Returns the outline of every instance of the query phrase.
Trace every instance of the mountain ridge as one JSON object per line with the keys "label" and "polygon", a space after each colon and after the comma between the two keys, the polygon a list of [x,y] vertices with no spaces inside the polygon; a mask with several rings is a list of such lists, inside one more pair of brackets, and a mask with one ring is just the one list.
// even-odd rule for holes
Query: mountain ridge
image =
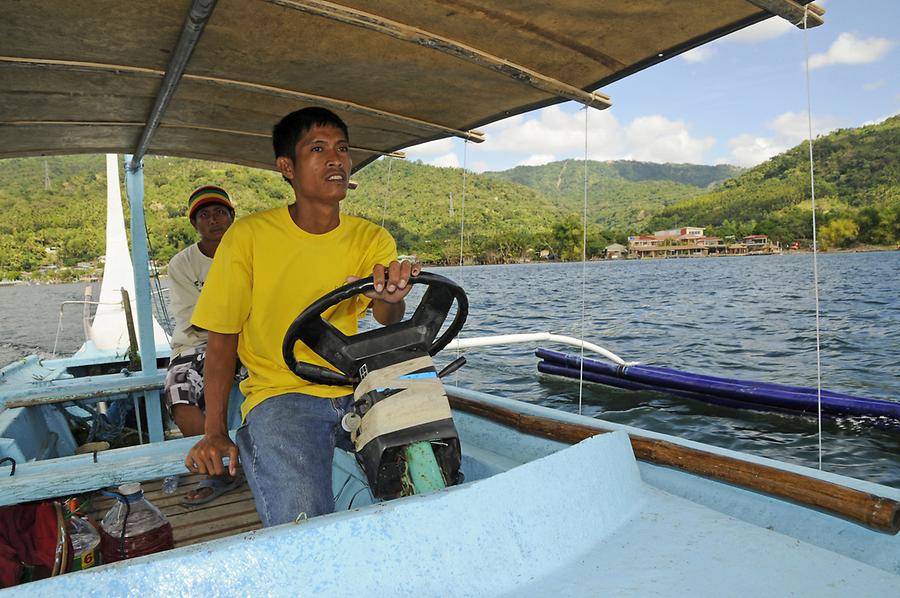
{"label": "mountain ridge", "polygon": [[[605,161],[562,160],[539,166],[520,166],[504,171],[479,174],[400,160],[379,160],[353,175],[361,187],[349,193],[341,209],[385,225],[397,239],[399,250],[430,263],[457,263],[462,227],[466,261],[497,263],[527,260],[542,251],[566,260],[580,258],[586,168],[588,188],[588,256],[602,255],[605,246],[613,241],[625,243],[628,235],[681,226],[704,226],[710,235],[768,234],[775,242],[809,241],[811,226],[807,145],[803,143],[748,170],[728,165],[663,164],[621,160]],[[105,187],[104,160],[102,155],[0,159],[0,278],[12,278],[47,265],[70,266],[102,256]],[[817,215],[823,247],[843,247],[858,243],[889,245],[900,241],[900,115],[874,125],[836,131],[813,141],[817,167]],[[293,193],[278,173],[221,163],[149,155],[145,160],[145,206],[152,256],[161,263],[195,240],[195,233],[185,215],[187,194],[197,185],[211,183],[223,185],[234,198],[239,216],[289,202]]]}

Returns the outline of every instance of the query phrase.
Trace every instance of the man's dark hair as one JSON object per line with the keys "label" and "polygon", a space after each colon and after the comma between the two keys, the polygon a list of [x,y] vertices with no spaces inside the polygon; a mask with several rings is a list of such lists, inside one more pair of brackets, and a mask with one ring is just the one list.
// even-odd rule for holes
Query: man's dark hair
{"label": "man's dark hair", "polygon": [[289,157],[292,163],[296,163],[296,144],[310,129],[316,126],[332,126],[340,129],[349,141],[349,135],[348,128],[341,118],[331,111],[320,107],[309,107],[292,112],[285,116],[274,126],[272,136],[273,147],[276,159],[284,156]]}

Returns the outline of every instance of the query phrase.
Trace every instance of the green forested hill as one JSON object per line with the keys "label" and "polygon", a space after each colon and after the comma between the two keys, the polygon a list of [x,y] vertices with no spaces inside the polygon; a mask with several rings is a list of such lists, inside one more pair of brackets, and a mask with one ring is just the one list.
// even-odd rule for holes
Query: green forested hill
{"label": "green forested hill", "polygon": [[466,176],[464,197],[463,173],[461,169],[436,167],[394,160],[390,162],[378,161],[353,176],[360,184],[358,189],[349,193],[342,209],[379,223],[383,221],[395,237],[401,250],[416,253],[430,261],[451,262],[459,257],[460,222],[464,212],[467,249],[486,254],[481,259],[504,261],[522,259],[526,250],[535,246],[552,245],[553,225],[564,216],[559,208],[538,192],[518,184],[470,173]]}
{"label": "green forested hill", "polygon": [[[402,253],[414,253],[429,263],[452,263],[459,259],[460,220],[465,210],[465,259],[486,262],[518,261],[544,249],[565,259],[580,257],[584,162],[574,160],[466,176],[464,203],[463,171],[395,160],[375,162],[354,176],[361,186],[348,194],[343,210],[384,224],[395,236]],[[782,243],[810,237],[807,144],[803,144],[746,172],[731,166],[706,166],[633,162],[588,162],[589,208],[588,255],[598,255],[606,244],[631,233],[683,226],[704,226],[717,235],[763,233]],[[105,162],[101,155],[0,160],[0,278],[12,278],[49,264],[65,266],[98,258],[103,252],[105,212]],[[900,116],[876,125],[838,131],[815,140],[819,236],[825,246],[841,246],[855,243],[892,244],[900,240]],[[239,216],[288,202],[292,190],[273,172],[219,163],[150,156],[145,161],[145,207],[153,257],[162,264],[196,237],[185,216],[187,195],[199,184],[214,183],[226,186],[235,201]],[[51,188],[45,189],[45,170]]]}
{"label": "green forested hill", "polygon": [[[632,161],[612,161],[606,162],[588,161],[588,219],[614,230],[630,230],[641,225],[662,207],[696,195],[710,186],[741,173],[741,168],[728,165],[709,166],[685,164],[661,164]],[[490,176],[519,183],[539,191],[568,212],[581,213],[584,199],[585,162],[577,160],[566,160],[538,166],[520,166],[506,171],[485,173]]]}
{"label": "green forested hill", "polygon": [[[53,263],[66,266],[98,258],[103,252],[105,213],[105,157],[94,155],[0,160],[0,278]],[[398,161],[374,163],[353,177],[360,187],[350,192],[342,207],[346,213],[358,214],[385,225],[396,236],[400,252],[415,253],[432,262],[448,262],[459,259],[460,220],[463,213],[463,171]],[[151,156],[145,159],[145,207],[153,257],[163,263],[194,239],[194,232],[185,216],[186,200],[191,190],[199,184],[214,183],[226,187],[235,202],[238,216],[288,202],[293,193],[275,172],[210,162]],[[468,174],[465,193],[466,251],[468,259],[495,261],[521,260],[531,248],[555,247],[554,224],[564,218],[560,210],[540,194],[516,183]],[[51,188],[45,189],[45,167]]]}
{"label": "green forested hill", "polygon": [[[460,221],[465,213],[466,259],[488,262],[519,261],[542,249],[565,258],[580,256],[583,162],[569,161],[538,167],[521,167],[505,173],[467,174],[464,188],[462,170],[394,160],[376,162],[354,176],[360,187],[349,193],[342,209],[384,224],[396,236],[400,252],[414,253],[428,262],[449,263],[459,259]],[[103,253],[105,170],[103,155],[0,160],[0,270],[11,275],[53,263],[65,266],[95,259]],[[287,202],[292,192],[276,173],[220,163],[151,156],[145,159],[145,195],[146,217],[154,259],[163,263],[194,239],[194,232],[184,217],[187,194],[198,184],[215,183],[229,189],[239,216]],[[696,194],[704,186],[730,172],[733,167],[712,167],[625,162],[591,163],[590,168],[591,198],[598,198],[589,231],[588,254],[597,255],[607,243],[626,234],[630,223],[641,220],[667,202]],[[653,177],[670,177],[679,181],[657,180]],[[45,171],[51,188],[45,189]]]}
{"label": "green forested hill", "polygon": [[[80,261],[94,260],[104,252],[106,180],[104,155],[85,155],[56,157],[0,160],[0,273],[32,270],[41,265],[54,264],[70,266]],[[202,182],[219,182],[227,186],[238,202],[240,213],[245,214],[286,199],[288,188],[273,173],[215,163],[170,158],[148,157],[146,161],[145,195],[146,218],[155,259],[165,261],[194,239],[194,231],[185,217],[186,201],[190,190]],[[50,184],[50,189],[45,188],[45,171]]]}
{"label": "green forested hill", "polygon": [[[821,240],[825,246],[845,246],[855,243],[894,244],[900,241],[900,116],[894,116],[878,124],[859,128],[840,130],[813,140],[816,180],[817,223]],[[648,231],[686,225],[711,227],[709,232],[719,235],[761,233],[783,243],[811,237],[811,203],[810,198],[808,144],[804,143],[749,170],[710,192],[666,207],[649,220],[643,228]]]}

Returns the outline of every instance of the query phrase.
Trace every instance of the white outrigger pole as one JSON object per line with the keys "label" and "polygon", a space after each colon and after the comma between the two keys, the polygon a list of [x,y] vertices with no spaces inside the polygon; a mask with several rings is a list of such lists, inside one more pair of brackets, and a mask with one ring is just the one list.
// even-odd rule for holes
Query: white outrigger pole
{"label": "white outrigger pole", "polygon": [[570,345],[597,353],[619,365],[634,365],[638,362],[627,362],[612,352],[598,345],[569,336],[555,334],[548,332],[539,332],[537,333],[529,333],[502,335],[494,335],[461,339],[456,339],[447,345],[447,349],[465,349],[477,347],[538,342],[552,342]]}

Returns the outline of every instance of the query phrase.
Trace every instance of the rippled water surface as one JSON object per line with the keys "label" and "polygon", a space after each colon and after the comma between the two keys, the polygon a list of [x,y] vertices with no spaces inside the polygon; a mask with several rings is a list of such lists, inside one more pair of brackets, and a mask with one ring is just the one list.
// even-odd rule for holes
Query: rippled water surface
{"label": "rippled water surface", "polygon": [[[762,257],[586,263],[586,284],[582,287],[582,264],[540,264],[436,269],[463,285],[470,298],[470,316],[462,336],[544,331],[581,336],[583,294],[585,337],[629,360],[714,374],[807,386],[816,385],[815,311],[811,254]],[[824,388],[900,401],[900,252],[855,254],[827,254],[819,256],[822,381]],[[818,425],[814,419],[737,410],[654,393],[637,393],[588,384],[583,388],[582,409],[588,415],[804,465],[818,465]],[[538,374],[532,345],[482,348],[468,353],[469,364],[451,378],[451,383],[570,411],[578,411],[579,383]],[[60,301],[81,299],[84,285],[0,287],[0,366],[29,353],[50,354],[56,334]],[[878,428],[856,420],[825,420],[822,433],[823,469],[900,487],[900,428]],[[83,339],[80,307],[66,308],[57,349],[62,355],[76,350]],[[455,356],[448,354],[437,359],[443,365]]]}

